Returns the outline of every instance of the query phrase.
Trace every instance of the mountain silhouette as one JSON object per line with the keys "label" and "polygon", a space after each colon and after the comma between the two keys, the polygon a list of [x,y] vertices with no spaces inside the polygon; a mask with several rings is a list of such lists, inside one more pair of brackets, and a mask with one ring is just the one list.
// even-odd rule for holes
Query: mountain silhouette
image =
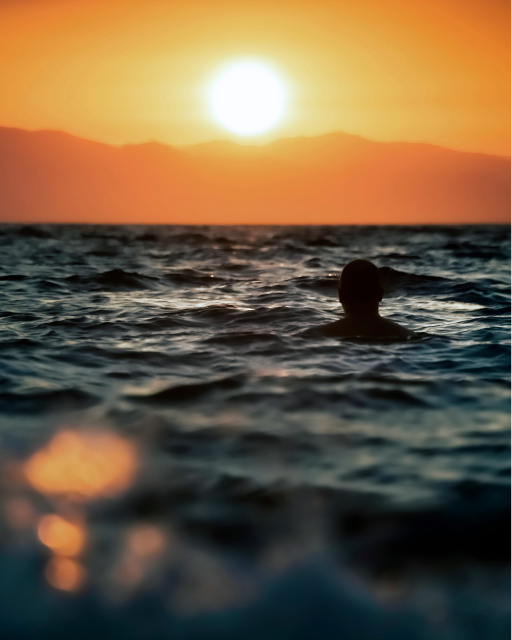
{"label": "mountain silhouette", "polygon": [[344,133],[335,133],[314,137],[284,138],[262,146],[217,141],[189,146],[173,147],[155,142],[117,147],[83,139],[58,131],[31,131],[0,127],[0,222],[46,222],[198,224],[388,224],[509,222],[510,208],[510,158],[457,151],[422,143],[394,142],[376,142]]}

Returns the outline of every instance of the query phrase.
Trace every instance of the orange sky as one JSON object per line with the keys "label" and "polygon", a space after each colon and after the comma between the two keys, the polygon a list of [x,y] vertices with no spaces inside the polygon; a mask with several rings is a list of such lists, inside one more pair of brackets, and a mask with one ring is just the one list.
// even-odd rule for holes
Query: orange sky
{"label": "orange sky", "polygon": [[33,129],[50,128],[109,143],[139,142],[153,139],[172,144],[186,144],[233,137],[214,122],[208,104],[208,87],[219,70],[229,62],[248,58],[269,64],[285,82],[289,97],[288,111],[282,121],[267,134],[243,141],[261,143],[285,136],[312,135],[333,131],[345,131],[377,140],[424,141],[459,149],[508,155],[510,143],[510,30],[509,3],[505,0],[166,0],[0,0],[0,125]]}

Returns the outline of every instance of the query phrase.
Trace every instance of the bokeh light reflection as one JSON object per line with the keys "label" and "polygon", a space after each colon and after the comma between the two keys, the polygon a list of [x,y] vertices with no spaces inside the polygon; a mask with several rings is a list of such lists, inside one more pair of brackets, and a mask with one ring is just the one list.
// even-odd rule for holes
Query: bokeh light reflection
{"label": "bokeh light reflection", "polygon": [[79,501],[85,501],[97,498],[113,496],[127,489],[130,485],[136,470],[137,458],[135,449],[131,443],[115,434],[106,431],[86,430],[75,431],[65,430],[56,434],[46,448],[35,453],[24,465],[25,475],[32,487],[43,494],[62,496]]}
{"label": "bokeh light reflection", "polygon": [[127,547],[129,552],[136,556],[143,558],[148,558],[160,555],[164,550],[166,546],[166,540],[164,535],[159,528],[149,525],[140,525],[132,528],[129,532],[127,538]]}
{"label": "bokeh light reflection", "polygon": [[[130,487],[138,466],[138,453],[134,444],[111,431],[97,428],[63,429],[55,434],[48,444],[35,453],[20,467],[25,481],[40,494],[50,499],[57,513],[39,516],[26,498],[13,498],[6,504],[5,515],[7,521],[13,529],[36,527],[37,539],[50,550],[51,556],[45,567],[45,576],[49,584],[57,589],[72,592],[79,590],[85,582],[87,570],[77,559],[84,549],[89,537],[84,503],[98,499],[116,496]],[[144,554],[154,556],[164,543],[150,530],[140,532],[132,544]]]}
{"label": "bokeh light reflection", "polygon": [[41,518],[38,525],[38,536],[41,542],[52,550],[56,555],[72,557],[77,555],[83,550],[86,539],[86,535],[85,528],[81,524],[71,522],[57,515],[46,515]]}
{"label": "bokeh light reflection", "polygon": [[168,549],[168,536],[157,526],[145,524],[131,526],[126,535],[124,549],[118,563],[113,569],[112,578],[118,587],[125,589],[133,589],[143,582],[147,575],[152,573],[156,566],[155,561],[163,555]]}
{"label": "bokeh light reflection", "polygon": [[78,590],[83,584],[85,580],[86,574],[85,570],[82,565],[75,560],[68,558],[57,556],[51,559],[46,566],[45,575],[49,583],[54,587],[60,590],[72,592]]}

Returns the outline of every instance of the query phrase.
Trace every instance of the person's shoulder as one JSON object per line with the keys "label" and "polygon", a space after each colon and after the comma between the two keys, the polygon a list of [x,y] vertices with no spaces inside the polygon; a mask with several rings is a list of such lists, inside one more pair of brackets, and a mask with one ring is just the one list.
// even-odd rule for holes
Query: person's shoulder
{"label": "person's shoulder", "polygon": [[303,335],[310,336],[339,337],[348,336],[346,329],[344,319],[341,319],[336,321],[318,326],[312,327],[303,332]]}
{"label": "person's shoulder", "polygon": [[383,335],[393,337],[404,338],[404,339],[416,336],[415,332],[395,322],[385,318],[381,318],[382,323]]}
{"label": "person's shoulder", "polygon": [[348,318],[342,318],[333,322],[318,326],[312,327],[301,333],[305,337],[323,337],[342,338],[359,337],[372,339],[389,338],[408,339],[417,335],[412,331],[401,325],[385,318],[379,317],[376,322],[374,321],[367,323],[363,322],[356,324]]}

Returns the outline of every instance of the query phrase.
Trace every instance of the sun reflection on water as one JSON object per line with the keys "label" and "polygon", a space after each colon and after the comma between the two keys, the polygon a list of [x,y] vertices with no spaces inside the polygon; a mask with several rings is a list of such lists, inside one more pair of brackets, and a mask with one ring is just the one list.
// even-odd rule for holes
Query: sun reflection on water
{"label": "sun reflection on water", "polygon": [[86,574],[85,570],[82,565],[75,560],[64,557],[56,556],[50,560],[46,566],[45,575],[49,583],[54,587],[60,590],[67,591],[76,591],[82,586],[85,580]]}
{"label": "sun reflection on water", "polygon": [[83,550],[86,540],[86,533],[84,527],[81,523],[77,523],[71,522],[57,515],[52,514],[41,517],[37,529],[39,540],[56,554],[62,556],[73,557],[79,554]]}
{"label": "sun reflection on water", "polygon": [[[35,527],[39,541],[50,550],[51,556],[45,567],[45,576],[49,584],[59,590],[72,592],[80,589],[85,583],[87,576],[86,569],[78,559],[87,544],[89,536],[85,513],[85,503],[117,495],[129,488],[133,481],[138,465],[138,453],[133,443],[108,430],[96,428],[92,429],[65,429],[56,433],[47,445],[32,455],[22,466],[24,477],[30,486],[44,496],[51,499],[50,503],[59,513],[39,515],[27,499],[19,497],[11,498],[5,509],[6,519],[13,529],[19,529]],[[164,546],[164,542],[156,531],[148,529],[137,532],[132,544],[139,554],[154,557]]]}
{"label": "sun reflection on water", "polygon": [[65,430],[56,434],[47,446],[33,455],[24,465],[24,472],[31,486],[42,494],[49,495],[60,495],[76,501],[83,501],[116,495],[129,487],[133,479],[137,465],[137,458],[135,449],[131,443],[112,433],[104,431],[77,431]]}

